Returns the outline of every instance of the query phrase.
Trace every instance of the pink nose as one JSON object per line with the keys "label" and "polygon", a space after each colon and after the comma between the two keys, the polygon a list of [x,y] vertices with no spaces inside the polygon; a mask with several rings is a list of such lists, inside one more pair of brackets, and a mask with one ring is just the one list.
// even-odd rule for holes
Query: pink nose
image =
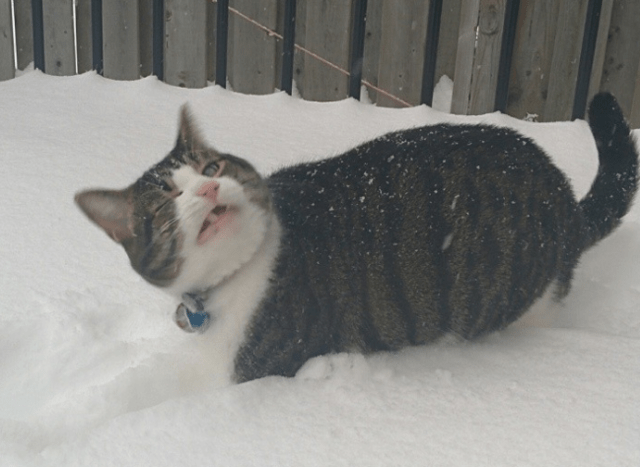
{"label": "pink nose", "polygon": [[219,188],[219,184],[215,181],[211,181],[202,185],[199,189],[196,194],[205,198],[211,202],[215,204],[217,201],[217,197]]}

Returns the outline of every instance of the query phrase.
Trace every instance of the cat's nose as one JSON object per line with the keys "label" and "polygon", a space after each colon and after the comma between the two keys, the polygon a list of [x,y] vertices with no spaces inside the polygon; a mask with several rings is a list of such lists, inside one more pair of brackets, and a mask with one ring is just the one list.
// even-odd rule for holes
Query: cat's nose
{"label": "cat's nose", "polygon": [[198,190],[196,194],[205,198],[211,202],[215,204],[217,201],[217,197],[219,189],[219,183],[215,181],[211,181],[202,185]]}

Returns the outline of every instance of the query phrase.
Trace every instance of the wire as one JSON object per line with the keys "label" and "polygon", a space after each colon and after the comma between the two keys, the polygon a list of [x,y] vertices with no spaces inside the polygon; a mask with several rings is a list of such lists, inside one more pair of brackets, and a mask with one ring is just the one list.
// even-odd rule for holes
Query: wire
{"label": "wire", "polygon": [[[282,40],[284,39],[282,35],[253,19],[249,17],[233,7],[228,7],[229,11],[257,27],[265,32],[270,36]],[[315,59],[348,77],[351,74],[346,70],[315,53],[297,44],[294,44],[295,49]],[[363,79],[362,84],[371,89],[406,107],[412,107],[412,105],[404,100],[382,89]]]}

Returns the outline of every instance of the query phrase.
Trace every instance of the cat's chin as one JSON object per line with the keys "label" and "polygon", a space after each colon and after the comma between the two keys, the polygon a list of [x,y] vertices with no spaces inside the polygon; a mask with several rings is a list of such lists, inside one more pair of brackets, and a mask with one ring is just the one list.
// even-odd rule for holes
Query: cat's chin
{"label": "cat's chin", "polygon": [[172,295],[180,297],[184,293],[207,290],[216,287],[253,261],[264,247],[266,238],[272,235],[271,231],[276,223],[271,214],[255,205],[247,205],[240,207],[229,207],[224,211],[218,210],[215,219],[207,215],[208,221],[203,223],[199,233],[193,232],[191,238],[183,244],[180,255],[183,259],[180,274],[167,290]]}

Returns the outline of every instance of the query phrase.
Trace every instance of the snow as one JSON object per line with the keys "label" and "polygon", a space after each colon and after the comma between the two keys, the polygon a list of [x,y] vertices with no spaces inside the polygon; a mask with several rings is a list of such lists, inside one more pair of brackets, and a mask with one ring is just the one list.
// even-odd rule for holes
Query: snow
{"label": "snow", "polygon": [[[473,343],[446,343],[389,354],[324,356],[311,361],[292,379],[273,377],[229,387],[216,387],[204,336],[183,333],[171,320],[177,301],[142,281],[130,268],[123,251],[83,217],[73,203],[74,192],[87,187],[125,187],[169,151],[177,133],[178,107],[188,101],[206,139],[220,149],[247,158],[265,173],[292,162],[323,158],[390,130],[443,121],[486,122],[513,127],[538,141],[569,176],[579,197],[587,191],[597,168],[595,147],[585,122],[541,123],[519,121],[497,113],[473,117],[452,116],[423,106],[401,110],[381,108],[351,100],[331,103],[306,102],[283,94],[249,97],[214,87],[195,91],[167,86],[152,78],[129,82],[115,82],[90,73],[74,77],[52,77],[33,71],[0,84],[0,156],[2,160],[3,195],[0,217],[0,467],[9,466],[303,466],[373,466],[406,465],[463,466],[640,466],[640,203],[630,212],[620,229],[584,256],[567,300],[547,307],[547,325],[522,324]],[[447,82],[439,83],[438,108],[447,109]]]}

